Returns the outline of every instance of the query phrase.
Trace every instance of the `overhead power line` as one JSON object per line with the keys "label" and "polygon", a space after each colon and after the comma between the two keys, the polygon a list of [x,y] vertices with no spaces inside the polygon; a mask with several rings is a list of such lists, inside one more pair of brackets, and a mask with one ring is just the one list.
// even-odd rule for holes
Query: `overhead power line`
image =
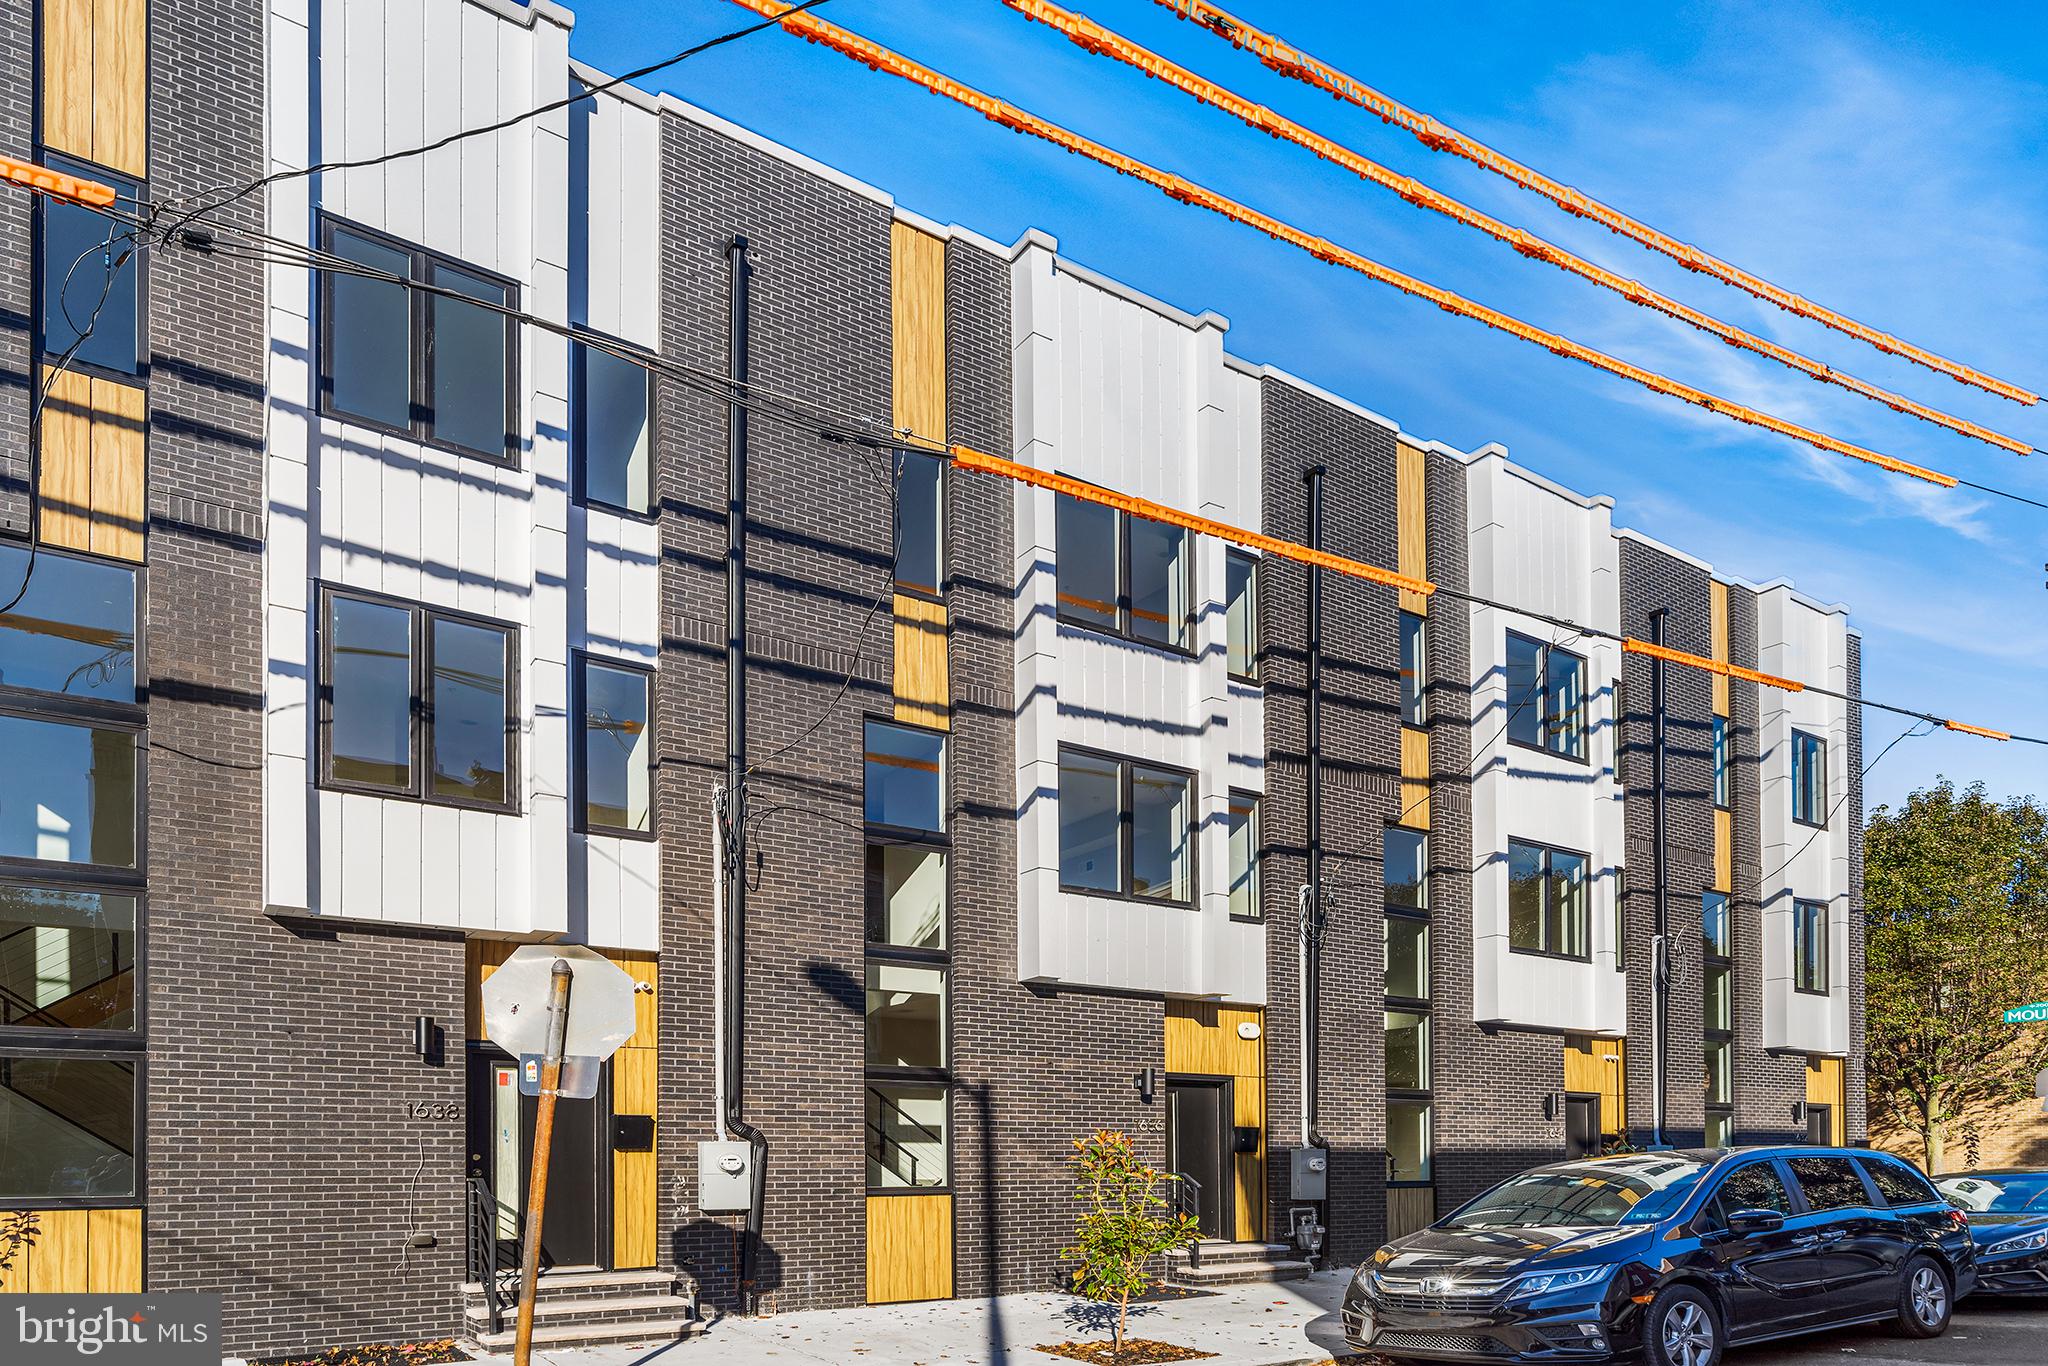
{"label": "overhead power line", "polygon": [[1160,4],[1253,55],[1275,72],[1318,88],[1404,129],[1432,150],[1458,155],[1552,201],[1568,212],[1594,221],[1693,270],[1711,276],[1777,306],[1963,383],[2023,404],[2036,404],[2040,395],[1917,346],[1816,303],[1660,231],[1512,159],[1310,55],[1272,33],[1249,24],[1207,0],[1155,0]]}
{"label": "overhead power line", "polygon": [[[962,104],[999,125],[1035,136],[1153,186],[1175,200],[1202,207],[1297,247],[1314,257],[1352,270],[1408,294],[1665,395],[1877,467],[1949,489],[1960,483],[1954,476],[1884,454],[1749,407],[1615,357],[1385,265],[1181,177],[1114,150],[917,63],[877,43],[810,16],[790,13],[781,20],[786,30],[835,50],[873,69],[895,75]],[[731,0],[735,4],[764,13],[779,9],[773,0]]]}
{"label": "overhead power line", "polygon": [[581,330],[507,305],[491,303],[453,289],[416,281],[252,230],[228,229],[230,235],[248,239],[245,248],[188,231],[173,235],[173,244],[206,254],[361,277],[467,304],[615,356],[724,402],[737,402],[750,412],[812,430],[824,438],[861,447],[941,456],[966,471],[1011,478],[1295,561],[1382,585],[1515,613],[1582,636],[1612,641],[1630,652],[1655,653],[1672,662],[1788,690],[1808,692],[1938,725],[1955,732],[1983,738],[2048,746],[2048,739],[1984,727],[1687,653],[1392,571],[1131,495],[1095,486],[904,428],[894,428],[876,418],[756,384],[736,382],[727,375]]}
{"label": "overhead power line", "polygon": [[1408,202],[1496,238],[1527,257],[1550,264],[1737,347],[1780,363],[1812,379],[1835,385],[1942,428],[2022,456],[2035,453],[2031,443],[1924,404],[1844,372],[1691,307],[1467,205],[1408,176],[1389,169],[1279,113],[1199,75],[1087,18],[1044,0],[1001,0],[1007,7],[1064,35],[1083,50],[1117,60],[1235,117],[1256,130],[1287,141],[1395,193]]}

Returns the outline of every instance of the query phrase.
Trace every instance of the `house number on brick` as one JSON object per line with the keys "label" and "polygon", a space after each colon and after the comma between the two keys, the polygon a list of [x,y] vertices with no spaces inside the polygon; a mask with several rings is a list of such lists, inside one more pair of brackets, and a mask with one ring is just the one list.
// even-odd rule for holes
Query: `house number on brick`
{"label": "house number on brick", "polygon": [[410,1118],[417,1120],[453,1120],[461,1117],[461,1107],[459,1103],[447,1102],[427,1102],[412,1101],[401,1103],[402,1111]]}

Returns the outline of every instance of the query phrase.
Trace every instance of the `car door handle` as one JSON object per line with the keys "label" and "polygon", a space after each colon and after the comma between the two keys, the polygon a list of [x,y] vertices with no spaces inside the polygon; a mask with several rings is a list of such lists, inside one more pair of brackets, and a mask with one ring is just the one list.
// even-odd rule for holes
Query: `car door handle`
{"label": "car door handle", "polygon": [[1811,1233],[1795,1235],[1792,1241],[1796,1247],[1814,1247],[1824,1241],[1822,1235]]}

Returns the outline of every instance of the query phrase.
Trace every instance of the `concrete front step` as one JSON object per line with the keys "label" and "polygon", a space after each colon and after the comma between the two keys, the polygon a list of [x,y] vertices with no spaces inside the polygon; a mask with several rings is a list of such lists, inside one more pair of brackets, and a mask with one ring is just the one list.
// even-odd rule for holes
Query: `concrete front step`
{"label": "concrete front step", "polygon": [[[535,1321],[537,1325],[559,1326],[620,1323],[629,1321],[661,1322],[688,1317],[690,1306],[687,1300],[670,1294],[645,1296],[586,1299],[540,1299],[535,1302]],[[488,1327],[488,1307],[480,1304],[465,1306],[465,1319],[472,1332]],[[510,1314],[516,1311],[508,1307],[503,1313]]]}
{"label": "concrete front step", "polygon": [[[1277,1262],[1293,1259],[1294,1250],[1286,1244],[1251,1242],[1204,1241],[1196,1248],[1201,1264],[1205,1266],[1257,1261]],[[1168,1263],[1171,1268],[1187,1264],[1193,1259],[1187,1250],[1178,1250],[1168,1254]]]}
{"label": "concrete front step", "polygon": [[1310,1274],[1308,1263],[1300,1260],[1245,1260],[1214,1263],[1205,1255],[1201,1267],[1182,1265],[1170,1270],[1166,1278],[1169,1283],[1190,1289],[1204,1289],[1260,1283],[1276,1283],[1306,1279]]}
{"label": "concrete front step", "polygon": [[[680,1318],[612,1323],[553,1325],[541,1326],[537,1309],[532,1344],[538,1349],[641,1345],[680,1340],[704,1332],[703,1320]],[[509,1318],[503,1332],[472,1334],[465,1343],[483,1354],[495,1356],[510,1353],[515,1345],[516,1331]]]}
{"label": "concrete front step", "polygon": [[[676,1282],[675,1273],[657,1270],[612,1272],[584,1271],[545,1274],[538,1279],[536,1301],[539,1305],[553,1299],[639,1298],[673,1293]],[[484,1306],[484,1289],[479,1283],[467,1282],[460,1287],[465,1305]],[[516,1290],[515,1275],[508,1283]]]}

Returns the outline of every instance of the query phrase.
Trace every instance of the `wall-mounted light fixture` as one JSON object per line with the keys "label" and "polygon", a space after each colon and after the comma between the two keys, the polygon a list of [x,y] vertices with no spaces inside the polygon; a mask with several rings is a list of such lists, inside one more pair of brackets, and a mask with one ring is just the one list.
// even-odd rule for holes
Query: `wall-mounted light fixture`
{"label": "wall-mounted light fixture", "polygon": [[415,1017],[413,1024],[413,1051],[423,1060],[432,1063],[439,1057],[441,1033],[432,1016],[420,1015]]}
{"label": "wall-mounted light fixture", "polygon": [[1803,1127],[1808,1123],[1809,1115],[1807,1101],[1794,1101],[1791,1107],[1793,1124]]}
{"label": "wall-mounted light fixture", "polygon": [[1155,1102],[1158,1092],[1160,1078],[1158,1068],[1148,1066],[1135,1075],[1134,1084],[1142,1103],[1149,1106]]}
{"label": "wall-mounted light fixture", "polygon": [[1556,1093],[1546,1093],[1543,1098],[1542,1105],[1542,1113],[1545,1121],[1555,1121],[1558,1116],[1558,1097]]}

